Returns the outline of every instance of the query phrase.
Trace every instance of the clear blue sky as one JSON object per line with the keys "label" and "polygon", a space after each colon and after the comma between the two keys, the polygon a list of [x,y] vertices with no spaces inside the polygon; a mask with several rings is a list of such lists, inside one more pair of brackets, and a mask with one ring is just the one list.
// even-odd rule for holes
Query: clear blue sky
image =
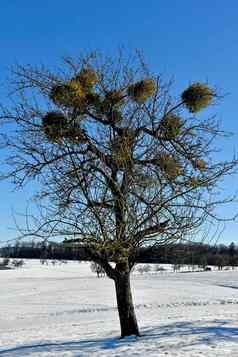
{"label": "clear blue sky", "polygon": [[[238,2],[234,0],[225,1],[217,0],[210,1],[204,0],[150,0],[146,1],[124,0],[113,1],[105,0],[98,1],[60,0],[37,1],[21,0],[1,0],[0,8],[1,12],[0,31],[1,35],[0,78],[0,99],[4,101],[5,90],[4,82],[8,74],[8,68],[16,62],[24,64],[44,64],[52,66],[59,63],[59,58],[66,54],[76,56],[84,50],[99,49],[109,54],[113,55],[121,44],[128,49],[141,48],[144,52],[146,60],[153,70],[165,74],[166,78],[174,77],[176,81],[176,90],[181,90],[192,80],[207,81],[229,94],[221,105],[215,109],[226,130],[235,132],[234,136],[224,148],[225,155],[235,147],[237,150],[238,124],[237,118],[238,84],[237,66],[238,62]],[[13,188],[9,183],[0,182],[0,240],[10,238],[15,234],[7,229],[14,226],[11,214],[13,209],[23,213],[30,195],[27,190],[21,193],[12,192]],[[237,224],[229,223],[220,240],[227,243],[234,241],[238,243]],[[237,180],[230,180],[222,187],[229,192],[229,186],[238,189]],[[234,204],[230,211],[238,210],[238,205]]]}

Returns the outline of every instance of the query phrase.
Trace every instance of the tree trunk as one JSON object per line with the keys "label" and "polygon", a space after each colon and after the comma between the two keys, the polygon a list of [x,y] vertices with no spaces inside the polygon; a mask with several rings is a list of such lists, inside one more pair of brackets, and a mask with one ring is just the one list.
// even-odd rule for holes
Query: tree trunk
{"label": "tree trunk", "polygon": [[119,316],[121,329],[121,338],[126,336],[135,335],[139,336],[139,332],[136,318],[133,304],[130,283],[130,272],[119,274],[121,275],[115,279],[116,294],[117,300],[117,304]]}

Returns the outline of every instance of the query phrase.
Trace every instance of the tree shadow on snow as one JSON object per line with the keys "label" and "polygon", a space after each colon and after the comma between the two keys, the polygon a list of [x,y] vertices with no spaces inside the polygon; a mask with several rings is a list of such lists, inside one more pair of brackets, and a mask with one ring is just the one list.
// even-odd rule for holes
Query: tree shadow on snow
{"label": "tree shadow on snow", "polygon": [[175,339],[173,344],[171,345],[175,348],[192,346],[199,345],[207,345],[214,346],[220,343],[228,342],[237,343],[238,345],[238,327],[226,326],[232,322],[224,320],[214,319],[216,320],[202,321],[186,322],[179,322],[171,324],[165,325],[161,325],[157,327],[150,328],[144,329],[144,333],[143,338],[149,341],[170,338],[174,337]]}
{"label": "tree shadow on snow", "polygon": [[57,352],[71,352],[75,353],[75,356],[81,356],[81,352],[85,354],[90,355],[95,352],[102,350],[106,350],[114,349],[120,346],[124,346],[126,341],[131,343],[136,340],[136,337],[133,337],[126,340],[122,340],[115,337],[113,338],[94,339],[88,340],[71,341],[61,342],[43,342],[34,344],[24,345],[7,349],[0,350],[0,357],[26,356],[30,356],[34,353],[44,353],[48,352],[53,356],[57,356]]}
{"label": "tree shadow on snow", "polygon": [[[57,356],[57,353],[70,352],[75,356],[87,355],[91,355],[96,352],[108,352],[112,356],[116,354],[117,356],[126,354],[125,348],[130,349],[133,357],[133,352],[138,356],[138,351],[134,343],[142,344],[142,349],[145,348],[144,352],[149,352],[147,348],[151,346],[156,342],[156,349],[164,349],[165,345],[167,350],[180,349],[186,347],[198,345],[206,345],[214,346],[220,343],[229,342],[238,343],[238,327],[234,327],[226,326],[230,321],[220,320],[211,320],[209,321],[181,322],[164,325],[159,325],[152,328],[146,328],[142,329],[142,336],[138,338],[134,337],[127,338],[122,340],[117,337],[111,338],[104,338],[73,341],[58,342],[42,341],[41,343],[25,345],[2,350],[0,350],[0,357],[29,356],[35,353],[48,353],[53,356]],[[169,345],[165,340],[169,337]],[[120,346],[124,350],[120,352]]]}

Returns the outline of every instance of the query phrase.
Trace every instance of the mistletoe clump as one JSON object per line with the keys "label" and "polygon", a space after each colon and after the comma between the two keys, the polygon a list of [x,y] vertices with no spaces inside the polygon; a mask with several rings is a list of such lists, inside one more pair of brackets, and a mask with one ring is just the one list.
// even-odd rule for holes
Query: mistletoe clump
{"label": "mistletoe clump", "polygon": [[81,129],[78,123],[69,123],[66,117],[60,112],[49,112],[43,117],[42,121],[43,131],[48,140],[52,142],[57,142],[61,139],[65,139],[74,144],[86,143],[87,137],[85,131]]}
{"label": "mistletoe clump", "polygon": [[96,72],[88,68],[85,68],[80,71],[78,75],[70,80],[60,84],[55,85],[52,89],[49,96],[52,101],[57,105],[68,107],[80,108],[82,112],[84,112],[85,100],[87,94],[91,92],[93,86],[97,80]]}
{"label": "mistletoe clump", "polygon": [[134,101],[138,103],[143,103],[150,97],[155,93],[156,88],[154,80],[150,79],[144,79],[133,84],[128,87],[128,96]]}
{"label": "mistletoe clump", "polygon": [[80,84],[75,80],[71,80],[62,84],[54,85],[50,93],[50,99],[57,105],[67,107],[73,107],[78,108],[82,107],[82,104],[84,100],[85,96],[83,89]]}
{"label": "mistletoe clump", "polygon": [[191,177],[190,180],[190,187],[191,185],[194,189],[195,188],[199,185],[199,181],[197,177]]}
{"label": "mistletoe clump", "polygon": [[[129,254],[130,246],[127,241],[115,240],[110,240],[108,241],[100,242],[95,242],[91,245],[90,250],[91,250],[93,254],[98,254],[103,257],[107,257],[109,260],[114,262],[118,264],[128,264],[128,258]],[[71,241],[67,240],[67,243]]]}
{"label": "mistletoe clump", "polygon": [[114,90],[107,92],[105,96],[105,104],[110,106],[111,107],[115,108],[121,106],[123,103],[124,99],[122,91],[118,90]]}
{"label": "mistletoe clump", "polygon": [[72,105],[72,91],[69,85],[65,83],[63,84],[58,84],[52,87],[51,91],[49,96],[52,101],[57,105],[69,106]]}
{"label": "mistletoe clump", "polygon": [[78,126],[79,125],[73,124],[75,125],[71,125],[65,133],[65,138],[69,140],[72,144],[82,144],[86,142],[87,142],[87,137],[85,131]]}
{"label": "mistletoe clump", "polygon": [[43,130],[45,135],[48,139],[49,140],[54,142],[57,141],[64,136],[68,128],[67,118],[60,112],[52,111],[53,112],[49,112],[43,117],[42,122]]}
{"label": "mistletoe clump", "polygon": [[69,86],[72,91],[72,93],[75,97],[79,98],[83,98],[84,99],[86,94],[85,91],[85,90],[81,83],[75,78],[73,79],[71,79],[68,83]]}
{"label": "mistletoe clump", "polygon": [[113,140],[112,145],[112,156],[113,160],[117,165],[119,167],[123,167],[131,163],[132,161],[132,147],[134,143],[135,137],[135,130],[131,128],[122,128],[120,134]]}
{"label": "mistletoe clump", "polygon": [[206,168],[206,164],[204,160],[200,159],[199,160],[195,160],[193,163],[193,166],[194,168],[202,171],[203,170]]}
{"label": "mistletoe clump", "polygon": [[112,241],[108,246],[108,250],[109,254],[110,255],[112,260],[117,263],[121,263],[122,264],[127,262],[129,253],[129,248],[127,242],[123,242],[115,240],[116,241]]}
{"label": "mistletoe clump", "polygon": [[170,139],[172,139],[176,137],[180,134],[181,131],[182,121],[180,117],[175,115],[171,113],[163,117],[160,123],[160,129],[162,134],[166,137]]}
{"label": "mistletoe clump", "polygon": [[182,100],[188,109],[191,113],[195,113],[205,108],[209,105],[211,101],[214,96],[214,92],[205,84],[204,84],[197,82],[189,86],[182,94]]}
{"label": "mistletoe clump", "polygon": [[98,116],[106,116],[107,120],[109,120],[113,123],[121,121],[123,117],[121,112],[117,109],[123,104],[124,101],[123,94],[120,90],[117,90],[113,91],[107,92],[105,96],[100,96],[99,94],[95,93],[92,92],[87,94],[86,99],[88,106],[95,111]]}
{"label": "mistletoe clump", "polygon": [[116,109],[118,106],[122,104],[122,99],[121,92],[119,93],[118,91],[117,96],[116,96],[109,94],[104,97],[105,96],[101,96],[97,93],[91,92],[86,94],[86,99],[85,97],[86,105],[87,107],[91,109],[99,116],[106,116],[108,121],[110,119],[111,122],[117,122],[121,121],[123,117],[121,112]]}
{"label": "mistletoe clump", "polygon": [[181,167],[179,163],[169,154],[166,153],[161,155],[158,162],[161,169],[162,170],[171,178],[174,178],[178,176],[181,172]]}
{"label": "mistletoe clump", "polygon": [[83,68],[75,78],[75,80],[79,82],[86,91],[91,91],[92,88],[95,83],[97,83],[98,80],[96,72],[93,69],[89,68]]}
{"label": "mistletoe clump", "polygon": [[86,95],[85,99],[88,106],[93,108],[95,111],[99,111],[102,103],[102,99],[100,95],[96,93],[92,92],[88,92]]}

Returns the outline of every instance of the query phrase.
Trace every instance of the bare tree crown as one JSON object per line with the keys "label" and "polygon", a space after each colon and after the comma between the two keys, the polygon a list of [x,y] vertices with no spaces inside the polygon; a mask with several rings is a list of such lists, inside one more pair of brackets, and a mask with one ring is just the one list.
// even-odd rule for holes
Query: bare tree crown
{"label": "bare tree crown", "polygon": [[207,84],[195,82],[188,86],[176,101],[170,94],[171,83],[164,83],[160,77],[151,74],[139,54],[127,60],[121,53],[115,61],[94,53],[76,60],[65,58],[63,70],[53,73],[45,69],[19,66],[14,70],[15,99],[12,109],[2,107],[2,122],[15,128],[13,134],[2,135],[2,141],[11,154],[7,160],[9,172],[3,176],[11,177],[17,186],[22,186],[31,179],[40,179],[41,187],[38,197],[47,203],[46,214],[31,233],[42,237],[55,236],[65,236],[88,245],[95,259],[113,260],[119,264],[127,264],[137,248],[145,244],[164,243],[177,240],[200,227],[204,222],[219,219],[214,210],[218,204],[228,202],[229,198],[218,199],[214,194],[217,184],[221,178],[234,171],[237,161],[213,162],[214,143],[217,137],[225,135],[219,128],[214,117],[203,118],[196,114],[217,99],[217,95]]}

